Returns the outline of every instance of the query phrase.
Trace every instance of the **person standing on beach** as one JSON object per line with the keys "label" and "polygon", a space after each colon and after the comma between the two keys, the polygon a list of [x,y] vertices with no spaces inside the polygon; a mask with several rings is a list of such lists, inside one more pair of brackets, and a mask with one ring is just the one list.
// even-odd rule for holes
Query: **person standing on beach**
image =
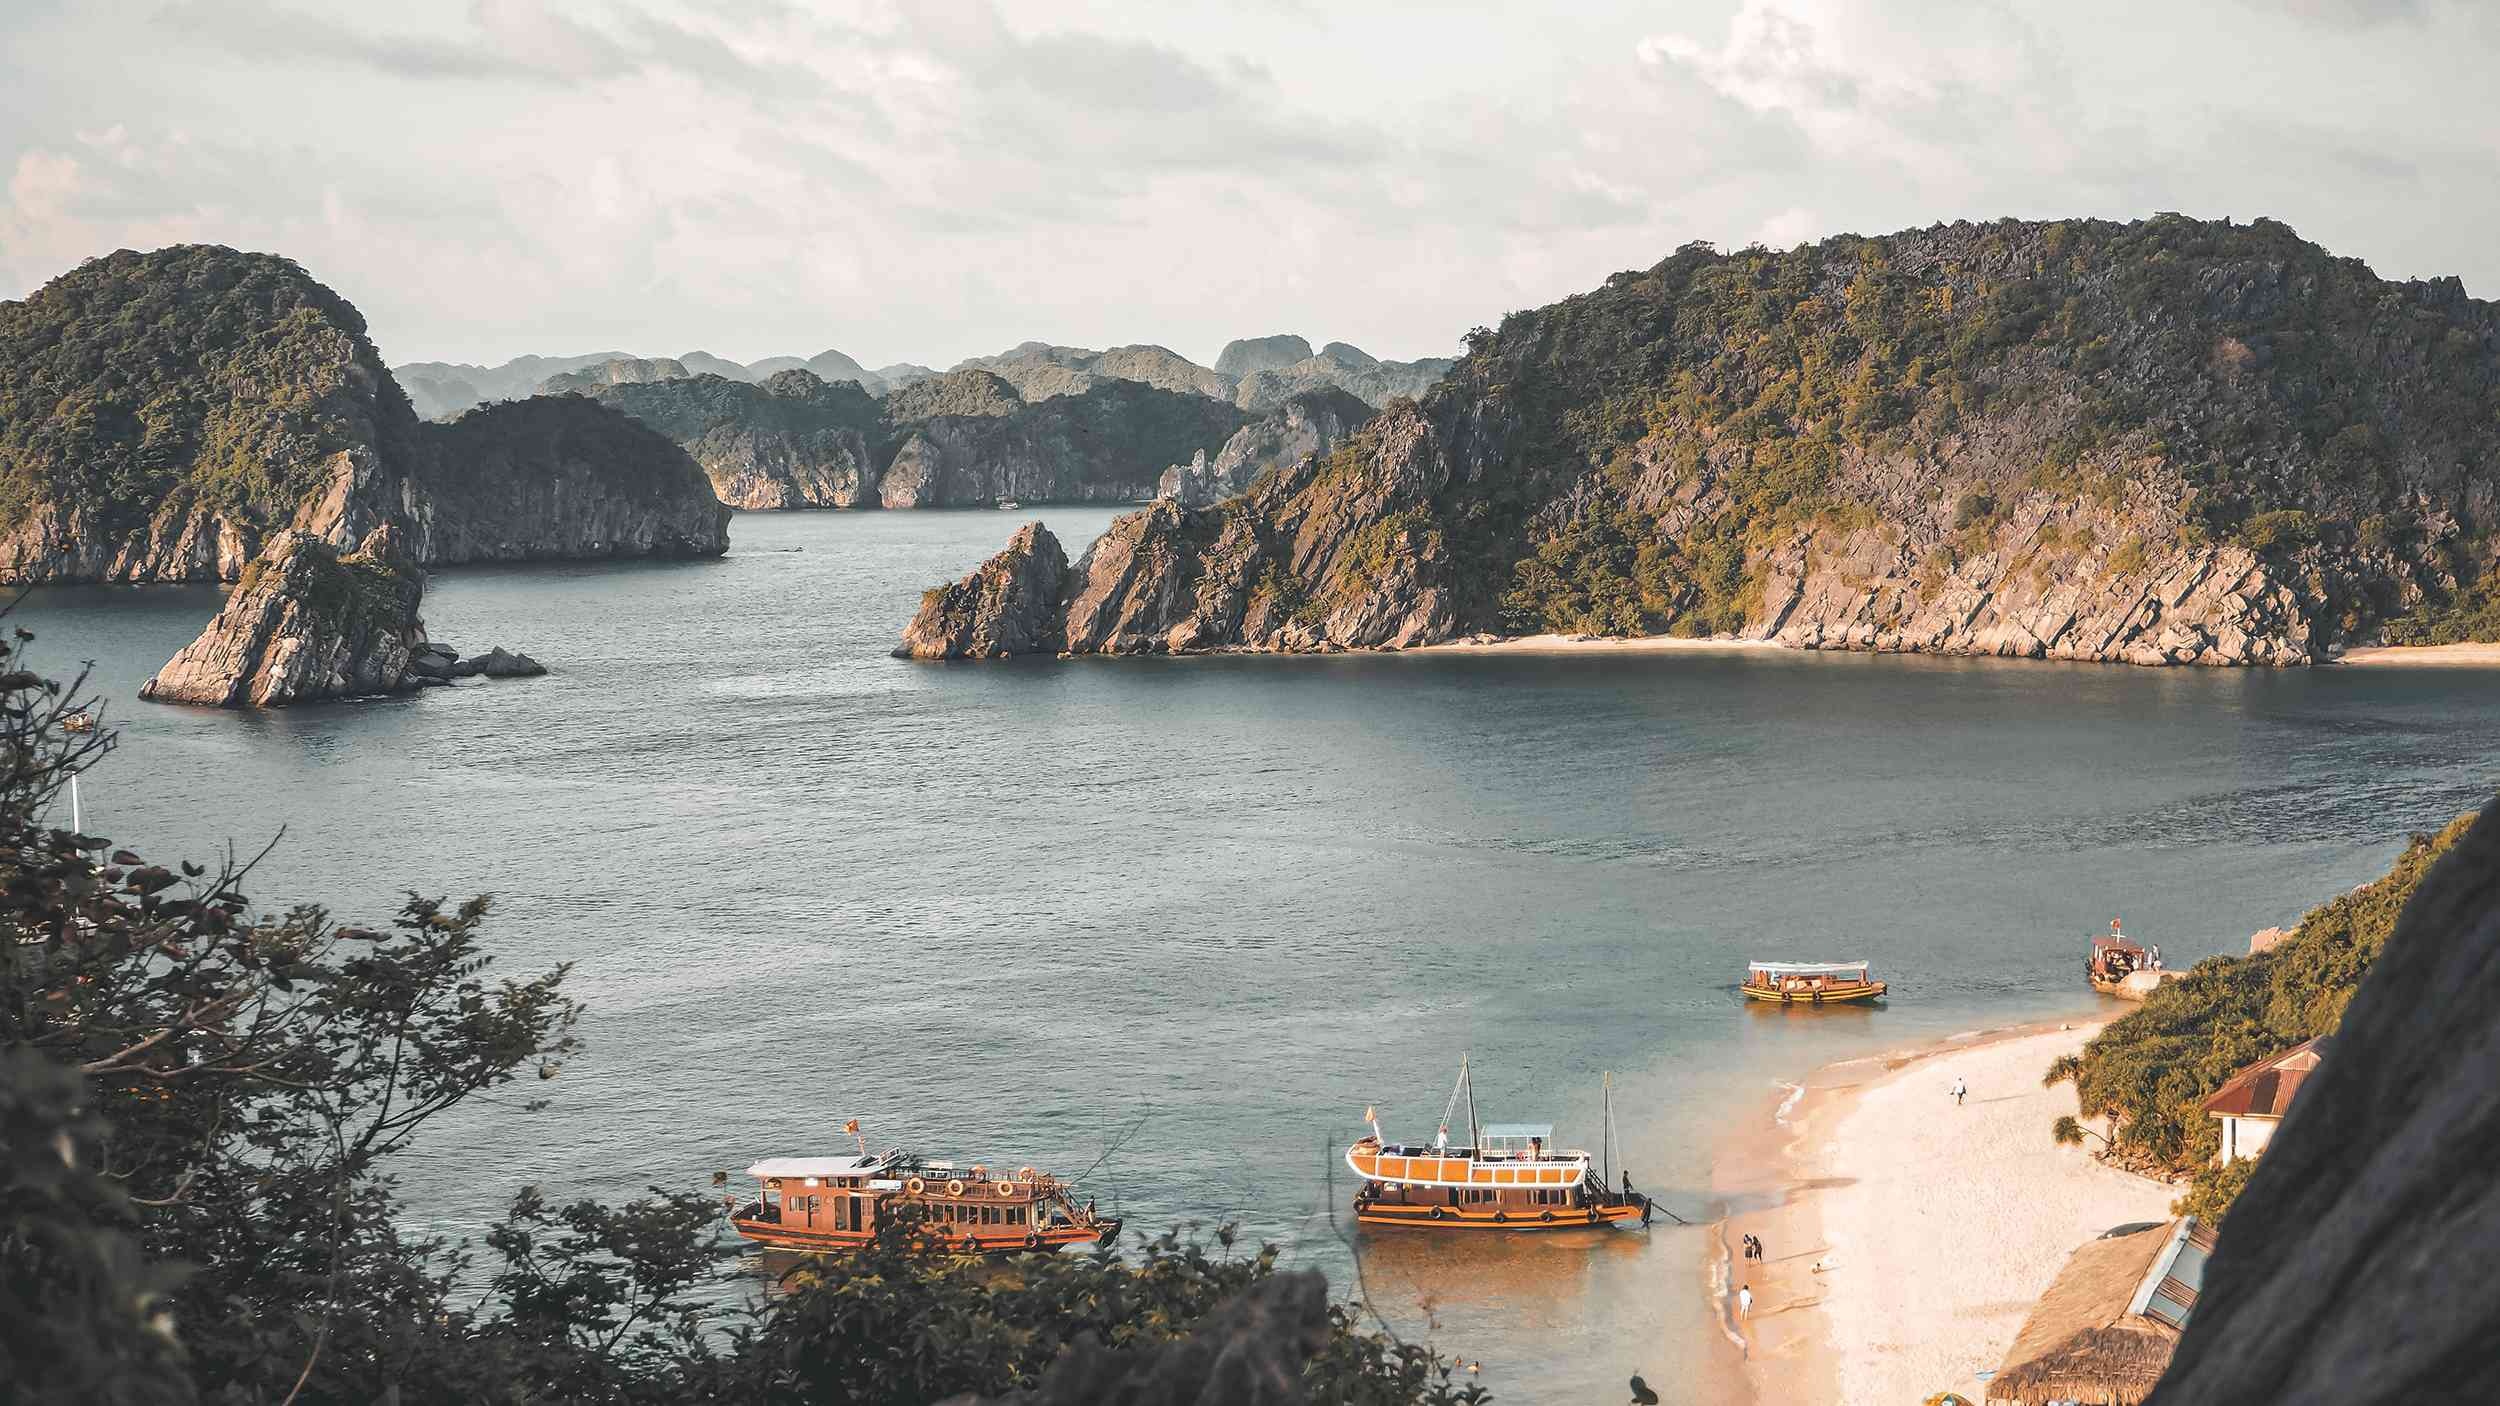
{"label": "person standing on beach", "polygon": [[1958,1074],[1951,1088],[1950,1092],[1957,1106],[1962,1106],[1967,1093],[1967,1086]]}
{"label": "person standing on beach", "polygon": [[1749,1317],[1753,1299],[1749,1285],[1740,1287],[1738,1298],[1738,1309],[1740,1317]]}

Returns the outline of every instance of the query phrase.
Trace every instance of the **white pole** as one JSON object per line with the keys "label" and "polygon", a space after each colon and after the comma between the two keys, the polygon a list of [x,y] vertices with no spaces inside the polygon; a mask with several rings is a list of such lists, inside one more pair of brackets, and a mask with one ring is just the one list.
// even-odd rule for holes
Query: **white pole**
{"label": "white pole", "polygon": [[83,812],[77,774],[73,773],[69,780],[73,814],[72,819],[72,831],[83,834]]}

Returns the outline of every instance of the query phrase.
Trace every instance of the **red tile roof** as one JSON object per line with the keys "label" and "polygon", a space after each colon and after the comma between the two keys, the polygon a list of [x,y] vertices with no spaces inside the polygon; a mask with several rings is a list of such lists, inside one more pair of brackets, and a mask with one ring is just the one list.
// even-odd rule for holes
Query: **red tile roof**
{"label": "red tile roof", "polygon": [[2203,1103],[2204,1110],[2212,1116],[2279,1119],[2285,1115],[2303,1082],[2319,1065],[2327,1037],[2318,1037],[2242,1070]]}

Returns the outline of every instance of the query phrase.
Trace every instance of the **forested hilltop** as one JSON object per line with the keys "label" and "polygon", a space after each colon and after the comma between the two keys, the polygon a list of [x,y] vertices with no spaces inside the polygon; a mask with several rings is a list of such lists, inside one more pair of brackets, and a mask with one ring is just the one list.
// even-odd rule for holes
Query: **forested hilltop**
{"label": "forested hilltop", "polygon": [[1262,477],[1243,497],[1194,513],[1161,508],[1116,523],[1051,606],[1075,652],[1372,647],[1433,642],[1476,631],[1727,634],[1812,646],[2166,662],[2298,664],[2375,635],[2399,641],[2489,633],[2495,618],[2492,530],[2500,524],[2500,314],[2450,279],[2391,283],[2265,219],[2245,225],[2164,215],[2149,220],[1967,223],[1769,251],[1719,252],[1698,243],[1584,294],[1471,333],[1467,356],[1419,402],[1397,403],[1333,454]]}
{"label": "forested hilltop", "polygon": [[716,554],[725,548],[725,514],[690,458],[658,434],[595,406],[538,401],[477,414],[453,425],[421,424],[370,341],[357,310],[288,259],[214,246],[180,246],[90,260],[20,302],[0,303],[0,580],[235,580],[266,537],[293,526],[348,548],[380,525],[398,525],[421,563],[570,556]]}

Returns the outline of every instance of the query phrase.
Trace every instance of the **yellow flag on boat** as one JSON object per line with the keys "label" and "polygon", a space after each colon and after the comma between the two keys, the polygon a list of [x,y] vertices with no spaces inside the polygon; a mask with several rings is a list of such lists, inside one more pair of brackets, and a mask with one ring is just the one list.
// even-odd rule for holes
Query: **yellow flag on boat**
{"label": "yellow flag on boat", "polygon": [[1367,1106],[1363,1119],[1367,1123],[1376,1121],[1377,1116],[1375,1107]]}
{"label": "yellow flag on boat", "polygon": [[846,1134],[855,1135],[860,1131],[859,1122],[855,1117],[846,1121],[842,1131]]}

